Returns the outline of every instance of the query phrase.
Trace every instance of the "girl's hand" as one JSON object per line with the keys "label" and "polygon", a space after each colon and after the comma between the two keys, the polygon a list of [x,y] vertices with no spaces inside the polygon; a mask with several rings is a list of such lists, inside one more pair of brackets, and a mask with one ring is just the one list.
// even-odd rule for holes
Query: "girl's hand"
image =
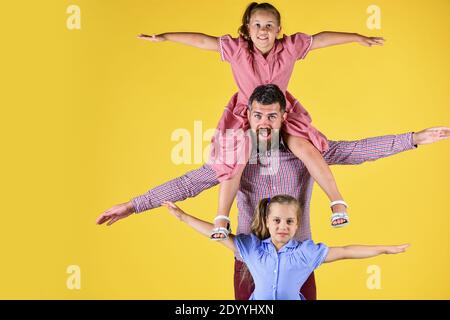
{"label": "girl's hand", "polygon": [[406,248],[407,248],[411,245],[409,244],[404,244],[402,245],[392,246],[388,246],[385,253],[388,254],[395,254],[405,252]]}
{"label": "girl's hand", "polygon": [[358,40],[358,43],[364,46],[366,46],[370,47],[376,45],[383,45],[383,44],[385,41],[385,39],[381,37],[372,37],[360,36]]}
{"label": "girl's hand", "polygon": [[140,39],[142,39],[153,42],[161,42],[166,40],[163,36],[159,35],[149,35],[141,34],[137,36]]}
{"label": "girl's hand", "polygon": [[186,213],[183,211],[172,202],[170,201],[166,201],[161,204],[166,207],[172,215],[176,216],[175,217],[181,221],[183,216]]}

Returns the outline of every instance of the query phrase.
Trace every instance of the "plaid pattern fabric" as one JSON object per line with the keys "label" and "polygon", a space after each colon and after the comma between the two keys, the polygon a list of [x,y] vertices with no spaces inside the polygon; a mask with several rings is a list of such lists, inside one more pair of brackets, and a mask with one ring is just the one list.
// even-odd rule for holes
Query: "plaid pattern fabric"
{"label": "plaid pattern fabric", "polygon": [[[272,197],[278,194],[288,194],[298,199],[304,212],[300,226],[294,239],[301,241],[311,239],[310,220],[310,206],[313,184],[313,180],[303,163],[281,143],[279,150],[273,152],[269,155],[259,155],[258,161],[249,161],[243,173],[239,190],[237,195],[238,217],[238,225],[236,234],[244,233],[249,234],[254,211],[260,199],[267,197]],[[322,154],[327,164],[354,165],[368,161],[372,161],[415,148],[412,142],[412,132],[398,135],[390,135],[353,141],[329,141],[329,149]],[[208,164],[152,189],[140,196],[133,198],[131,201],[137,213],[145,211],[160,206],[163,201],[169,201],[178,202],[190,197],[194,197],[201,192],[219,184],[214,171]]]}

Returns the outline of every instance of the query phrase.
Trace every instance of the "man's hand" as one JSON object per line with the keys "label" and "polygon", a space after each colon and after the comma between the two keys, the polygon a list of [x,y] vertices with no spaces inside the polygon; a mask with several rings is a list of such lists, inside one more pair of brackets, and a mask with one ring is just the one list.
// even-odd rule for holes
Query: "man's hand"
{"label": "man's hand", "polygon": [[131,203],[132,202],[126,202],[128,203],[124,203],[114,206],[103,213],[96,221],[96,223],[100,225],[108,221],[107,226],[109,226],[119,220],[127,217],[135,212],[134,208]]}
{"label": "man's hand", "polygon": [[413,144],[416,145],[430,144],[438,141],[450,138],[450,128],[448,127],[432,127],[413,134]]}

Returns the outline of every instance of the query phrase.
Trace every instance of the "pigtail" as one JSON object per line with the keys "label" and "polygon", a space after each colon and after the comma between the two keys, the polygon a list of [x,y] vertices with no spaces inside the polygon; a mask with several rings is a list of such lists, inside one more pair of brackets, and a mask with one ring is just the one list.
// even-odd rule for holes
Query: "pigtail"
{"label": "pigtail", "polygon": [[250,21],[250,18],[253,10],[258,6],[258,2],[251,2],[246,9],[242,18],[242,25],[239,27],[238,32],[240,36],[242,36],[245,40],[250,41],[250,38],[247,25]]}
{"label": "pigtail", "polygon": [[[264,239],[270,236],[270,234],[266,226],[266,218],[270,204],[270,198],[265,198],[260,200],[256,209],[254,217],[251,226],[251,232],[256,235],[260,239]],[[241,277],[240,285],[251,275],[247,267],[244,262],[241,272],[242,272]]]}
{"label": "pigtail", "polygon": [[258,206],[255,211],[255,215],[251,225],[251,232],[255,234],[258,238],[263,240],[264,239],[268,238],[270,235],[269,231],[266,225],[267,213],[268,215],[270,204],[270,198],[264,198],[259,202]]}

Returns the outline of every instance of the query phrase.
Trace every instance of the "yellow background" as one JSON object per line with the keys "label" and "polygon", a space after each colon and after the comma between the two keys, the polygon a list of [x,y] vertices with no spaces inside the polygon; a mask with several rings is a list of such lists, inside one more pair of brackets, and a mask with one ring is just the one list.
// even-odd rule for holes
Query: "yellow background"
{"label": "yellow background", "polygon": [[[175,31],[197,31],[217,36],[229,33],[235,36],[243,12],[249,1],[163,1],[50,0],[46,1],[16,1],[2,4],[0,24],[1,36],[1,169],[2,190],[0,234],[0,299],[233,299],[233,256],[225,248],[209,241],[181,224],[161,208],[122,220],[109,228],[95,225],[95,220],[104,210],[201,165],[174,165],[169,155],[175,144],[170,138],[172,131],[184,127],[193,134],[194,120],[202,121],[203,129],[214,128],[228,99],[236,89],[229,65],[220,61],[219,54],[172,43],[156,44],[137,39],[136,34]],[[326,30],[354,32],[387,38],[386,46],[369,48],[353,44],[314,51],[296,66],[289,89],[311,113],[315,126],[333,140],[347,140],[413,131],[432,126],[450,124],[449,98],[450,0],[363,1],[359,0],[272,1],[281,13],[284,33],[289,34],[299,31],[312,34]],[[403,255],[378,257],[369,260],[347,261],[325,265],[316,272],[319,299],[450,299],[449,182],[450,144],[446,141],[361,166],[333,167],[338,184],[350,205],[351,225],[343,230],[330,229],[328,200],[316,185],[312,203],[312,227],[314,239],[332,245],[357,243],[378,244],[412,243],[410,250]],[[214,217],[217,203],[217,187],[181,204],[186,211],[209,221]],[[67,7],[73,3],[81,8],[81,30],[66,29]],[[381,7],[381,30],[368,30],[366,9],[371,3]],[[69,290],[66,286],[68,265],[78,265],[81,269],[81,290]],[[369,265],[381,266],[381,290],[369,290],[366,286]],[[236,227],[236,212],[231,214]]]}

